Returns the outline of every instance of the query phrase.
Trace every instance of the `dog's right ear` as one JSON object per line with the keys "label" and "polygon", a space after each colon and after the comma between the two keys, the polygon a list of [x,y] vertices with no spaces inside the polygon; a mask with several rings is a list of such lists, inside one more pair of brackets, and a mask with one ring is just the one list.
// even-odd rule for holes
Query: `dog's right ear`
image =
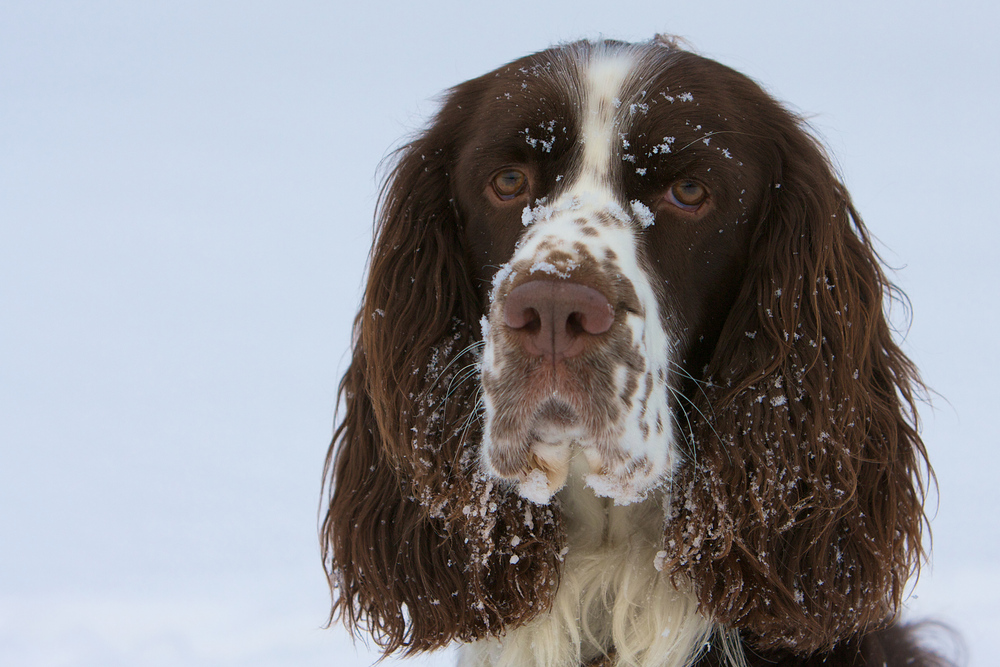
{"label": "dog's right ear", "polygon": [[346,410],[327,455],[324,477],[326,514],[321,533],[324,562],[334,599],[331,619],[340,617],[354,633],[368,632],[387,654],[400,649],[408,654],[501,633],[506,626],[523,623],[544,609],[555,590],[562,537],[551,508],[533,505],[487,480],[477,470],[480,429],[477,406],[478,324],[483,310],[471,281],[458,211],[452,200],[449,170],[462,135],[463,119],[471,105],[461,88],[454,90],[430,130],[399,152],[399,161],[383,189],[363,305],[355,320],[353,358],[339,390]]}

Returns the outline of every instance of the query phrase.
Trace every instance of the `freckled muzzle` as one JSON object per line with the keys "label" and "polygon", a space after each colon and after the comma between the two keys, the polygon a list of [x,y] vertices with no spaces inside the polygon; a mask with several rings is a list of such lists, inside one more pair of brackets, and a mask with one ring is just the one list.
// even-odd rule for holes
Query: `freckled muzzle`
{"label": "freckled muzzle", "polygon": [[638,501],[667,477],[673,468],[667,380],[668,345],[649,278],[638,264],[636,235],[641,226],[608,197],[599,205],[581,206],[576,197],[563,209],[547,209],[544,219],[533,221],[512,258],[495,280],[485,337],[482,376],[485,422],[482,461],[488,474],[517,483],[522,496],[544,504],[565,484],[573,449],[581,449],[589,465],[588,486],[622,504]]}

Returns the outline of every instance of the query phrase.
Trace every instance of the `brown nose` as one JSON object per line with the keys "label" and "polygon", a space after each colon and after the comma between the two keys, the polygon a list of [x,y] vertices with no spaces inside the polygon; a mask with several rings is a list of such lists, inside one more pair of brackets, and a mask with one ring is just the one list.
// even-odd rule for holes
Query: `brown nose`
{"label": "brown nose", "polygon": [[614,309],[605,297],[599,291],[581,284],[567,281],[536,280],[518,285],[508,294],[504,308],[504,322],[510,328],[524,332],[523,343],[526,352],[533,356],[545,357],[553,361],[575,356],[582,352],[589,336],[601,334],[609,330],[614,320]]}

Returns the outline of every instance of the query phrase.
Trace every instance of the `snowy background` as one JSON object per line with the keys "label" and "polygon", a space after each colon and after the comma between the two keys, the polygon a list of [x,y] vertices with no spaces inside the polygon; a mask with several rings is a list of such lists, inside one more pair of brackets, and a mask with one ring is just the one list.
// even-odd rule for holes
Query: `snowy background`
{"label": "snowy background", "polygon": [[[370,236],[379,161],[405,136],[423,125],[440,90],[555,42],[599,35],[640,41],[662,31],[686,37],[699,51],[756,77],[775,95],[805,113],[837,157],[851,192],[914,308],[904,344],[937,394],[924,413],[925,435],[940,483],[940,500],[932,498],[934,553],[907,605],[911,619],[933,615],[964,633],[973,665],[999,664],[993,639],[1000,624],[1000,501],[996,395],[1000,224],[997,211],[1000,84],[1000,8],[993,2],[909,3],[639,2],[344,2],[2,0],[0,21],[0,664],[15,666],[366,666],[378,656],[337,629],[323,630],[328,601],[315,538],[320,477]],[[415,664],[451,665],[448,652]]]}

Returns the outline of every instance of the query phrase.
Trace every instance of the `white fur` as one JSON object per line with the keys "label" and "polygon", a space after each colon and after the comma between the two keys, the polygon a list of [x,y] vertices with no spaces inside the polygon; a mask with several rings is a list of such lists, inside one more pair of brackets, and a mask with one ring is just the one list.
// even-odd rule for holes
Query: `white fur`
{"label": "white fur", "polygon": [[569,550],[565,556],[560,584],[553,607],[536,620],[511,631],[501,638],[482,641],[462,647],[459,663],[460,667],[575,667],[602,654],[601,646],[612,644],[616,650],[618,667],[683,667],[702,651],[716,627],[697,612],[697,602],[692,592],[675,589],[668,575],[655,569],[661,534],[662,503],[658,493],[643,502],[622,508],[597,497],[580,483],[588,465],[579,455],[575,457],[569,485],[559,494],[569,532]]}
{"label": "white fur", "polygon": [[[664,327],[654,286],[638,255],[637,235],[650,223],[637,213],[629,215],[610,187],[611,162],[623,112],[620,108],[635,61],[627,51],[598,52],[586,67],[582,137],[583,147],[580,172],[555,202],[540,202],[524,211],[525,232],[512,259],[494,285],[489,331],[502,322],[501,306],[495,301],[505,282],[513,279],[510,266],[546,266],[552,248],[577,260],[573,244],[582,243],[595,258],[613,250],[622,276],[632,282],[642,311],[625,318],[633,346],[646,365],[638,390],[631,411],[607,433],[587,434],[576,429],[544,433],[534,452],[547,461],[562,461],[562,469],[545,480],[534,474],[522,481],[522,494],[535,502],[549,502],[557,491],[566,524],[569,545],[553,607],[526,625],[508,631],[504,636],[463,646],[459,663],[462,667],[576,667],[601,655],[607,646],[615,647],[617,667],[684,667],[692,662],[719,627],[698,612],[696,597],[683,583],[675,587],[668,574],[660,571],[664,493],[678,460],[666,380],[674,351],[673,340]],[[653,463],[648,475],[634,479],[625,463],[602,474],[594,439],[609,438],[634,461],[644,457]],[[482,461],[490,474],[489,448],[505,446],[492,437],[493,402],[484,395],[485,421]],[[483,365],[488,372],[503,373],[505,369],[495,367],[497,340],[486,333]],[[585,236],[574,220],[585,217],[598,236]],[[616,396],[624,386],[625,373],[615,376]]]}
{"label": "white fur", "polygon": [[618,51],[613,53],[598,52],[587,68],[585,99],[585,110],[582,120],[582,140],[583,144],[582,173],[587,181],[592,179],[595,185],[607,183],[611,163],[613,142],[617,136],[615,119],[616,113],[621,106],[621,97],[624,85],[636,63],[627,51]]}

